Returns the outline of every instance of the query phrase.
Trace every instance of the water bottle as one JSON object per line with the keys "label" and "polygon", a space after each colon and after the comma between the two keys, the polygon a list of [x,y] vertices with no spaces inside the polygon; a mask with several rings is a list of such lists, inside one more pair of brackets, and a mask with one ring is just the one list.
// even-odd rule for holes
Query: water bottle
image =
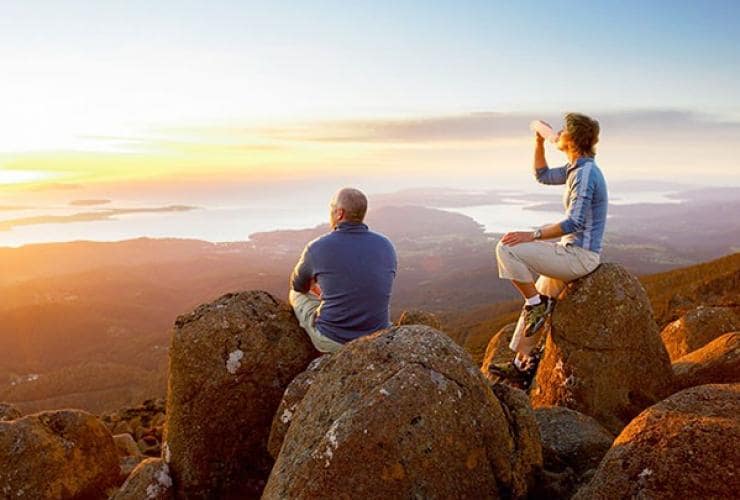
{"label": "water bottle", "polygon": [[539,133],[544,139],[549,141],[552,143],[557,143],[558,138],[558,134],[552,129],[552,127],[545,122],[541,120],[535,120],[530,123],[530,130]]}

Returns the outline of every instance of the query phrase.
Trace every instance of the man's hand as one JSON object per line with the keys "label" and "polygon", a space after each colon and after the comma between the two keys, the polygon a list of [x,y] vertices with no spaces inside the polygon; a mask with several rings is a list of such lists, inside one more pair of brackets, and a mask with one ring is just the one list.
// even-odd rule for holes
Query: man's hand
{"label": "man's hand", "polygon": [[531,242],[534,241],[534,237],[533,232],[519,231],[521,232],[509,232],[504,235],[500,241],[505,245],[510,246],[514,246],[521,243]]}
{"label": "man's hand", "polygon": [[318,297],[321,298],[321,294],[322,294],[320,287],[317,281],[316,280],[312,280],[310,291],[310,292],[314,294]]}

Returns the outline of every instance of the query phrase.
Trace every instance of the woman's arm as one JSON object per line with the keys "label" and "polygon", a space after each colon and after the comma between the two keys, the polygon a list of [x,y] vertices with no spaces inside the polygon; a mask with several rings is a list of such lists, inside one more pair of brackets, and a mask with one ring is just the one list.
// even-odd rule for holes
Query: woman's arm
{"label": "woman's arm", "polygon": [[[519,231],[517,232],[511,232],[507,233],[502,237],[501,242],[505,245],[510,246],[514,246],[518,244],[535,241],[535,231]],[[564,234],[560,223],[553,223],[540,227],[541,235],[539,239],[551,239],[559,237]]]}
{"label": "woman's arm", "polygon": [[535,132],[535,137],[534,166],[535,176],[538,182],[550,185],[561,185],[566,182],[567,174],[566,167],[549,168],[545,157],[544,138]]}

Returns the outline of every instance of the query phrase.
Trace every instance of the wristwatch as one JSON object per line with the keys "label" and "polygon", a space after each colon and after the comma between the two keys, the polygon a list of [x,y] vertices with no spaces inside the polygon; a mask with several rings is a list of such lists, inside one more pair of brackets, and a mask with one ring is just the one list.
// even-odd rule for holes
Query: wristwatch
{"label": "wristwatch", "polygon": [[533,233],[533,238],[534,240],[538,240],[541,239],[542,235],[542,230],[539,228],[537,228]]}

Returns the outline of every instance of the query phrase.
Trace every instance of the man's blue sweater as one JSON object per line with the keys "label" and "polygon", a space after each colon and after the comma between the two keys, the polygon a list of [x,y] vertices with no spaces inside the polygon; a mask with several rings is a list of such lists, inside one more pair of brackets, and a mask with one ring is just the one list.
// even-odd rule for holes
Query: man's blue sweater
{"label": "man's blue sweater", "polygon": [[291,286],[296,292],[305,293],[309,291],[312,279],[317,281],[322,293],[322,301],[317,313],[316,326],[323,335],[342,344],[390,326],[390,302],[393,282],[397,271],[397,257],[392,243],[383,235],[370,231],[365,224],[353,222],[341,222],[335,230],[314,240],[307,245],[291,277]]}

